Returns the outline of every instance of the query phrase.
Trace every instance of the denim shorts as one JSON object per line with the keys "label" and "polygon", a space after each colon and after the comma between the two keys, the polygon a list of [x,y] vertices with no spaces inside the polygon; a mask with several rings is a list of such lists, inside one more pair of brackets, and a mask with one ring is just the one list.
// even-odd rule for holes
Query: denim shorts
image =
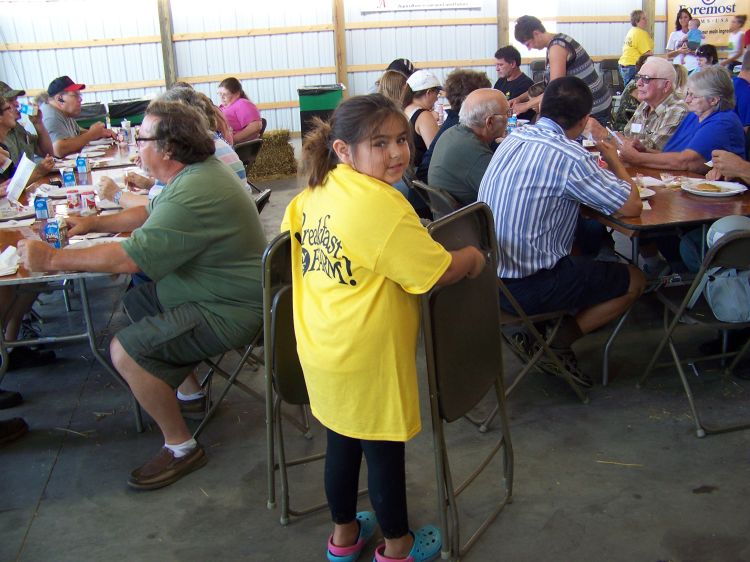
{"label": "denim shorts", "polygon": [[[552,269],[543,269],[527,277],[503,280],[509,290],[525,312],[530,315],[557,311],[561,310],[574,311],[587,308],[623,295],[627,292],[630,282],[630,275],[627,264],[597,261],[590,257],[580,256],[566,256],[558,261]],[[500,297],[502,309],[512,312],[510,304],[501,293]]]}

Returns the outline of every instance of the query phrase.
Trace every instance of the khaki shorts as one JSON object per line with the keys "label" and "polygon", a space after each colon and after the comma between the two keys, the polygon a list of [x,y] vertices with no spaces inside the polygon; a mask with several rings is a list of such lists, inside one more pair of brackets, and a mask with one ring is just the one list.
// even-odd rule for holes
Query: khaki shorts
{"label": "khaki shorts", "polygon": [[165,311],[157,297],[155,283],[151,282],[139,285],[128,291],[123,299],[126,313],[133,323],[117,333],[116,337],[129,356],[148,372],[175,388],[179,386],[193,369],[204,359],[218,355],[228,350],[214,334],[198,306],[192,303],[187,303]]}

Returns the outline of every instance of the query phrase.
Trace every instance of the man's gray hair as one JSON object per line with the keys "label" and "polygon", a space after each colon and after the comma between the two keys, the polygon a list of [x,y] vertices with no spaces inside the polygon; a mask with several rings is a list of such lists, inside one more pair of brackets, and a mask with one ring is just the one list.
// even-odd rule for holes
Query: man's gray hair
{"label": "man's gray hair", "polygon": [[500,113],[500,107],[496,99],[490,98],[467,104],[465,100],[459,112],[459,123],[472,128],[479,128],[483,127],[487,117],[491,115]]}
{"label": "man's gray hair", "polygon": [[723,67],[717,65],[702,69],[701,71],[691,75],[688,79],[688,89],[692,92],[694,96],[705,97],[717,97],[721,100],[718,106],[718,110],[722,111],[734,109],[735,105],[735,99],[733,83],[728,71]]}
{"label": "man's gray hair", "polygon": [[654,56],[650,56],[645,60],[644,66],[647,64],[656,68],[659,78],[663,78],[670,81],[673,86],[675,85],[677,78],[676,72],[671,62],[664,58]]}

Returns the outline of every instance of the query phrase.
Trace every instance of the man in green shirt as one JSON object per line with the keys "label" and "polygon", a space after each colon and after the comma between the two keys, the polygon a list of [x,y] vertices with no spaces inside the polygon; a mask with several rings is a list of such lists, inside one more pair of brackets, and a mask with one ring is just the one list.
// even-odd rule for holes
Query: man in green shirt
{"label": "man in green shirt", "polygon": [[142,272],[154,280],[129,291],[124,298],[125,309],[133,324],[117,333],[109,348],[114,366],[127,382],[142,407],[152,416],[164,434],[165,444],[157,456],[130,474],[129,486],[139,489],[153,489],[166,486],[207,463],[204,450],[192,437],[182,417],[175,392],[203,359],[249,343],[260,329],[262,319],[261,258],[266,242],[255,205],[233,170],[213,157],[214,143],[203,115],[182,103],[156,100],[148,108],[137,140],[144,169],[166,185],[163,191],[145,207],[135,207],[114,215],[70,218],[71,233],[132,231],[131,237],[121,244],[113,243],[85,249],[56,250],[41,242],[27,240],[19,242],[19,256],[27,268],[36,271],[78,270],[133,273]]}

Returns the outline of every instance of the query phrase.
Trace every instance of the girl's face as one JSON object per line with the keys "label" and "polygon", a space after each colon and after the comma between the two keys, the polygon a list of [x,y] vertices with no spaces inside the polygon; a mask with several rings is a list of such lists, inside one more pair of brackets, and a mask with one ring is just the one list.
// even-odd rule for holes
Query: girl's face
{"label": "girl's face", "polygon": [[233,93],[225,88],[221,87],[217,92],[220,99],[222,105],[227,106],[234,102],[239,97],[239,93]]}
{"label": "girl's face", "polygon": [[390,116],[373,133],[371,137],[351,146],[338,138],[333,144],[333,148],[342,162],[351,166],[359,172],[392,185],[401,179],[405,170],[409,163],[410,153],[408,141],[409,132],[403,120],[395,116]]}
{"label": "girl's face", "polygon": [[698,58],[697,56],[698,65],[701,69],[706,68],[712,66],[712,59],[703,56],[699,56]]}
{"label": "girl's face", "polygon": [[687,28],[689,22],[691,18],[689,17],[691,16],[684,12],[680,15],[679,20],[679,22],[683,29]]}
{"label": "girl's face", "polygon": [[743,24],[739,23],[741,22],[736,18],[732,18],[732,19],[730,23],[730,30],[731,32],[735,32],[741,29]]}

